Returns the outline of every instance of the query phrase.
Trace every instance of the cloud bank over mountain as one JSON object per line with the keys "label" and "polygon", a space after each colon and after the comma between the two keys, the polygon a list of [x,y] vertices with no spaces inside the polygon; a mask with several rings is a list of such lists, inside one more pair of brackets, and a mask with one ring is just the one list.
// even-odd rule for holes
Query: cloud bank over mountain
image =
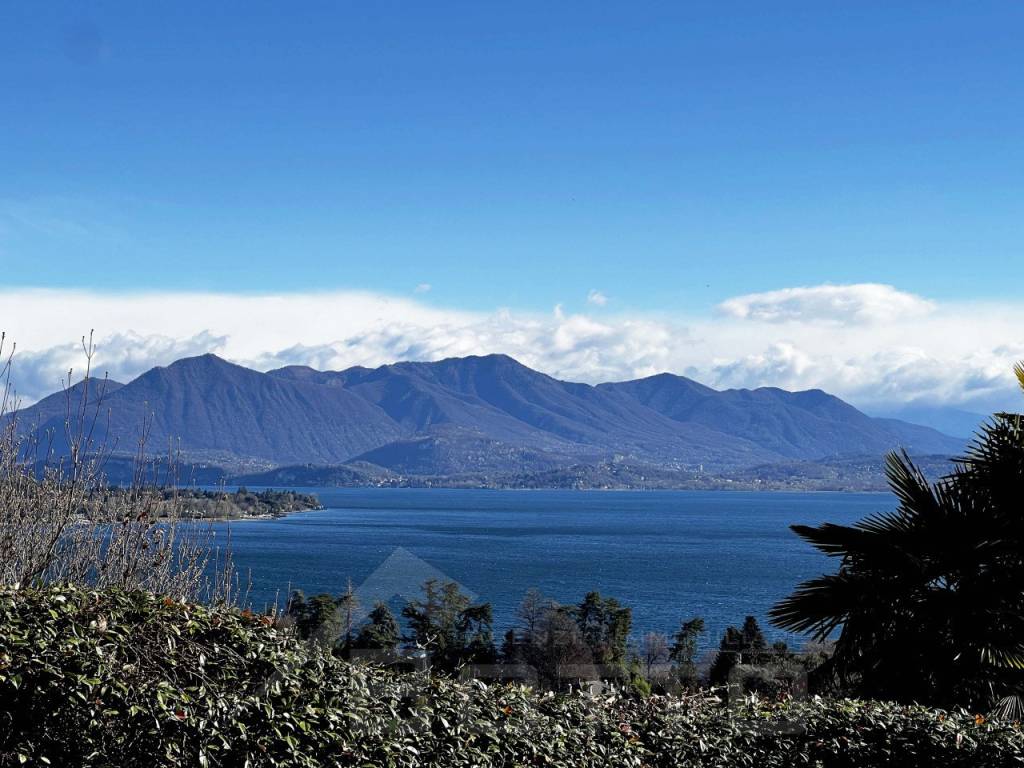
{"label": "cloud bank over mountain", "polygon": [[154,365],[208,351],[263,371],[295,363],[323,370],[501,352],[558,378],[596,383],[674,371],[716,387],[778,386],[788,389],[822,388],[864,407],[909,403],[948,404],[983,409],[1016,405],[1010,364],[1024,356],[1024,304],[938,302],[882,284],[798,287],[729,298],[712,312],[663,314],[612,309],[590,301],[585,311],[570,311],[559,305],[549,314],[501,308],[489,313],[438,307],[419,300],[355,291],[256,295],[224,293],[104,293],[64,290],[0,290],[0,325],[18,345],[15,382],[25,404],[53,391],[69,368],[82,366],[81,347],[74,341],[91,328],[97,331],[96,369],[124,382]]}
{"label": "cloud bank over mountain", "polygon": [[934,303],[916,295],[898,290],[892,286],[879,284],[858,284],[854,285],[826,285],[790,288],[769,292],[750,294],[729,299],[722,303],[719,308],[726,315],[747,320],[775,323],[790,322],[825,322],[838,324],[895,322],[929,314],[936,308]]}

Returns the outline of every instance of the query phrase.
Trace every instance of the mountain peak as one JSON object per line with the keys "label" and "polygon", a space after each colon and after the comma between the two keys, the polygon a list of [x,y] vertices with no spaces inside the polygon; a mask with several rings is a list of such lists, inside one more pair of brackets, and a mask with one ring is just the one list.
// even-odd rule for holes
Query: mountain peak
{"label": "mountain peak", "polygon": [[[472,360],[478,360],[482,362],[511,364],[522,367],[528,367],[509,355],[504,353],[491,353],[484,355],[474,355],[461,359]],[[460,359],[458,358],[449,358],[452,359]]]}
{"label": "mountain peak", "polygon": [[179,359],[166,366],[153,369],[153,371],[162,371],[166,373],[197,375],[227,375],[231,376],[248,375],[255,375],[262,376],[262,373],[227,360],[213,353],[207,353]]}
{"label": "mountain peak", "polygon": [[[598,385],[602,389],[622,391],[646,404],[674,418],[679,414],[679,409],[684,408],[704,398],[719,394],[717,391],[690,378],[667,372],[663,372],[639,379]],[[666,413],[666,409],[673,411],[675,413]]]}
{"label": "mountain peak", "polygon": [[88,383],[88,400],[93,406],[104,403],[110,396],[126,385],[112,379],[93,376],[77,382],[68,388],[57,391],[40,400],[25,410],[23,414],[30,412],[36,421],[43,421],[64,415],[70,402],[72,409],[77,409],[81,404],[83,394]]}
{"label": "mountain peak", "polygon": [[712,388],[688,377],[669,372],[663,372],[655,374],[634,381],[650,382],[655,384],[668,385],[670,384],[683,385],[694,388],[698,388],[710,392],[715,392]]}
{"label": "mountain peak", "polygon": [[494,367],[505,366],[532,370],[514,358],[504,353],[490,353],[492,354],[480,355],[454,356],[432,362],[418,363],[422,365],[443,366],[461,365]]}
{"label": "mountain peak", "polygon": [[525,365],[507,354],[496,353],[485,355],[472,355],[460,357],[455,356],[431,362],[402,362],[382,367],[377,370],[387,370],[410,371],[447,381],[454,377],[463,381],[478,380],[481,376],[487,378],[496,377],[500,378],[511,377],[521,378],[528,377],[535,380],[547,379],[554,380],[550,377]]}
{"label": "mountain peak", "polygon": [[203,354],[189,357],[182,358],[170,364],[168,368],[179,366],[218,365],[240,367],[211,352],[208,352]]}
{"label": "mountain peak", "polygon": [[[397,462],[428,444],[437,470],[533,466],[535,461],[558,466],[585,456],[627,455],[645,464],[675,468],[690,466],[731,467],[839,455],[880,455],[903,444],[919,453],[955,453],[962,444],[926,428],[874,419],[819,389],[795,393],[773,388],[718,391],[683,376],[665,372],[632,381],[591,385],[570,383],[534,370],[505,354],[452,357],[434,362],[402,362],[373,369],[353,368],[338,372],[319,372],[304,366],[289,366],[266,373],[239,366],[209,352],[149,371],[110,395],[111,433],[130,445],[140,425],[151,417],[154,443],[181,438],[184,449],[199,454],[278,462],[340,463],[371,451],[375,460]],[[59,394],[53,403],[41,403],[35,412],[45,421],[62,418],[64,397]]]}

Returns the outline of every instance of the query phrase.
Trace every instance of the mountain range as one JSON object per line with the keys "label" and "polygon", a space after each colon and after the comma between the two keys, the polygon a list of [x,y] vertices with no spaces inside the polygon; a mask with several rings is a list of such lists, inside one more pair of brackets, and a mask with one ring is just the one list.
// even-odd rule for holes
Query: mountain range
{"label": "mountain range", "polygon": [[[612,461],[678,472],[721,472],[750,467],[883,454],[900,446],[915,455],[955,454],[964,442],[932,429],[894,419],[872,418],[838,398],[819,390],[791,392],[775,388],[716,390],[681,376],[662,374],[638,380],[592,385],[562,381],[531,369],[502,354],[329,371],[293,366],[265,372],[255,371],[207,354],[151,369],[129,383],[107,382],[93,438],[131,454],[144,434],[149,452],[160,452],[173,444],[189,460],[222,466],[229,474],[297,465],[366,467],[392,474],[436,477],[540,472]],[[55,451],[64,449],[64,424],[70,403],[74,412],[84,392],[82,385],[50,396],[19,413],[19,425],[52,432]]]}

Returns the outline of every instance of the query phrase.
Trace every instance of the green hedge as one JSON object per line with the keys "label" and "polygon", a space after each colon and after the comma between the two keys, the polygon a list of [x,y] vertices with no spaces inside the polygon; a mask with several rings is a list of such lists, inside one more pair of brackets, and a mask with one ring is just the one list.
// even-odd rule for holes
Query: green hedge
{"label": "green hedge", "polygon": [[493,766],[1024,766],[1024,739],[1016,724],[988,722],[973,715],[870,702],[825,701],[723,708],[708,697],[631,699],[541,695],[520,687],[458,682],[347,664],[298,642],[260,616],[181,604],[145,593],[98,592],[66,587],[0,593],[0,765],[119,766]]}

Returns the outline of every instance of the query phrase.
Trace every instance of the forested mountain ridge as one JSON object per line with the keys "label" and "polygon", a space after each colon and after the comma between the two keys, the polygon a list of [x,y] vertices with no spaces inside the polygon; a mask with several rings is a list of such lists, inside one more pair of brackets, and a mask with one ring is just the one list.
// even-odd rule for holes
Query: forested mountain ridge
{"label": "forested mountain ridge", "polygon": [[[793,392],[772,388],[718,391],[681,376],[663,374],[633,381],[593,385],[562,381],[531,369],[504,355],[456,358],[433,362],[401,362],[372,369],[357,367],[331,373],[295,366],[261,373],[206,354],[152,369],[125,385],[111,383],[104,396],[97,437],[131,451],[147,423],[149,450],[160,451],[170,443],[180,444],[183,456],[231,465],[263,465],[368,463],[395,472],[439,476],[469,472],[536,472],[565,465],[614,459],[633,461],[670,470],[702,468],[709,471],[848,456],[880,455],[899,446],[918,454],[954,454],[963,442],[931,429],[896,420],[871,418],[842,400],[819,390]],[[67,398],[60,392],[21,412],[20,423],[54,431],[54,450],[60,450]]]}

